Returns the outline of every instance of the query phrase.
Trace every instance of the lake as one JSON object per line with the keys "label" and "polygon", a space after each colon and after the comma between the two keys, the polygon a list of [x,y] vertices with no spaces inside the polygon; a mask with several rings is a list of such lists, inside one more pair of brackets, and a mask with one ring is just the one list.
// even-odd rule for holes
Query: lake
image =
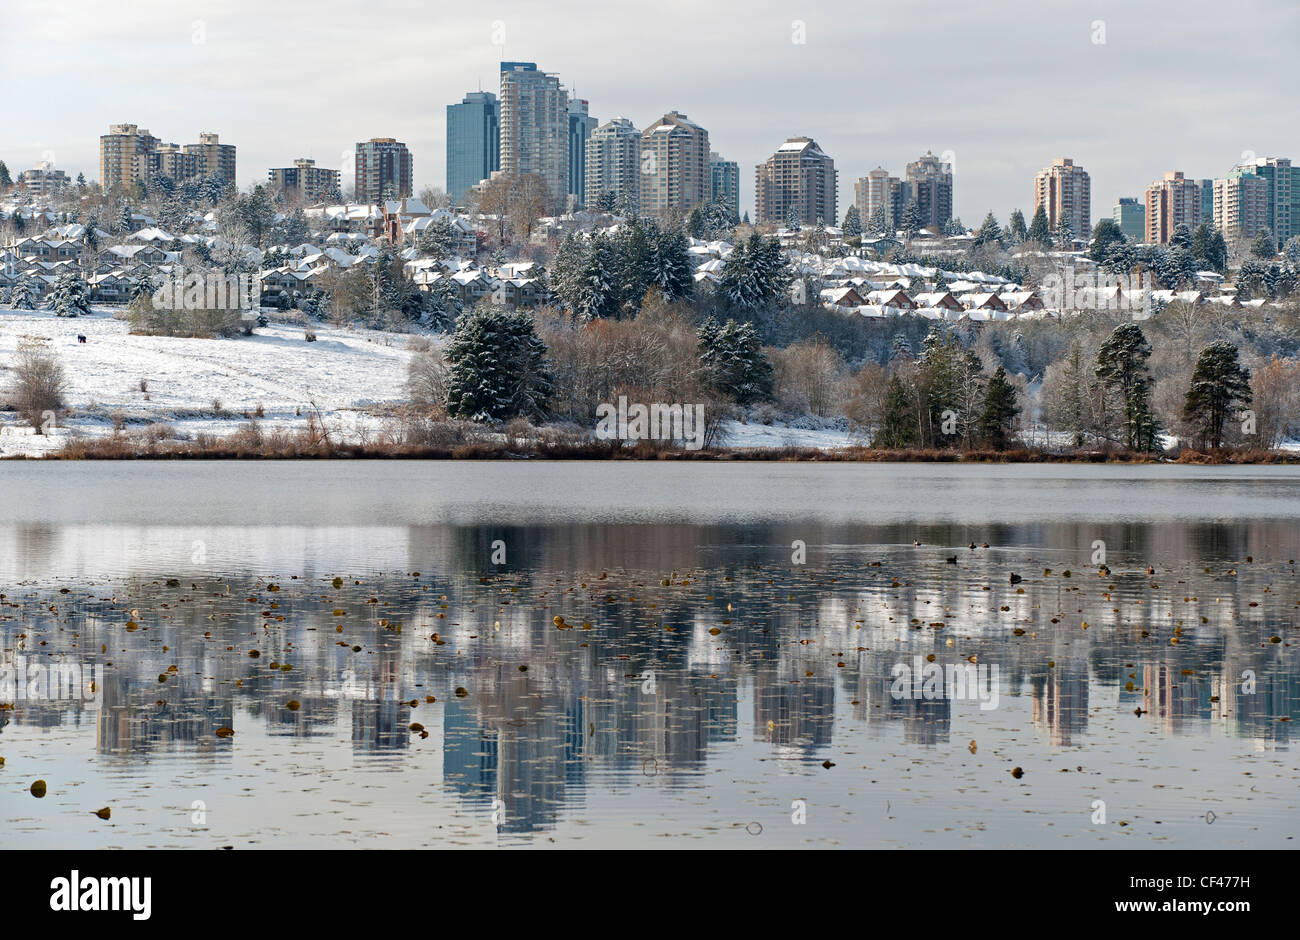
{"label": "lake", "polygon": [[1297,761],[1300,468],[1076,465],[299,461],[295,462],[0,463],[0,845],[7,848],[632,847],[1294,848],[1300,814]]}

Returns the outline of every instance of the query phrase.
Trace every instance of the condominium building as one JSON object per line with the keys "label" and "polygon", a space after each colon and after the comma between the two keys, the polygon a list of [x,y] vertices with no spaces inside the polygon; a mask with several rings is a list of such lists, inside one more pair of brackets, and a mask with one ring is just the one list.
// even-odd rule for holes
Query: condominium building
{"label": "condominium building", "polygon": [[589,114],[587,101],[582,99],[570,99],[568,103],[568,183],[567,194],[573,197],[574,206],[579,207],[586,204],[586,162],[588,143],[591,134],[597,123],[595,118]]}
{"label": "condominium building", "polygon": [[173,143],[160,143],[151,158],[151,174],[159,173],[177,181],[188,179],[200,175],[198,154],[186,151],[181,145]]}
{"label": "condominium building", "polygon": [[1290,158],[1258,158],[1252,165],[1255,174],[1265,180],[1267,187],[1266,228],[1280,245],[1295,234],[1300,236],[1300,167],[1293,167]]}
{"label": "condominium building", "polygon": [[234,145],[220,143],[219,135],[214,133],[200,133],[198,144],[186,144],[183,149],[184,153],[191,155],[196,159],[196,174],[205,177],[218,177],[230,183],[236,182],[236,149]]}
{"label": "condominium building", "polygon": [[1080,166],[1075,165],[1072,159],[1062,157],[1055,160],[1036,175],[1034,187],[1034,212],[1043,205],[1049,226],[1053,230],[1064,224],[1076,238],[1087,240],[1091,231],[1090,192],[1090,175]]}
{"label": "condominium building", "polygon": [[115,188],[129,188],[135,184],[146,185],[153,170],[152,157],[161,142],[148,131],[133,124],[110,125],[109,133],[100,137],[100,183],[106,193]]}
{"label": "condominium building", "polygon": [[756,223],[783,223],[796,216],[801,224],[813,225],[820,221],[831,226],[837,224],[837,173],[832,159],[810,137],[792,137],[782,144],[768,160],[756,167]]}
{"label": "condominium building", "polygon": [[274,168],[268,171],[269,181],[272,187],[297,196],[302,202],[312,204],[339,197],[341,184],[341,171],[316,166],[314,159],[298,158],[292,167]]}
{"label": "condominium building", "polygon": [[385,200],[406,198],[412,195],[413,185],[413,160],[406,144],[391,138],[373,138],[369,141],[356,143],[355,164],[355,201],[362,204],[377,203]]}
{"label": "condominium building", "polygon": [[50,162],[39,162],[34,168],[20,172],[15,184],[22,188],[30,196],[46,196],[59,192],[68,184],[69,178],[63,170],[55,169]]}
{"label": "condominium building", "polygon": [[496,93],[479,91],[467,93],[459,104],[448,104],[446,109],[446,191],[453,204],[462,204],[471,188],[500,168],[500,106]]}
{"label": "condominium building", "polygon": [[1135,243],[1142,242],[1145,237],[1145,205],[1135,197],[1121,197],[1113,210],[1113,219],[1128,240]]}
{"label": "condominium building", "polygon": [[1269,190],[1268,181],[1256,172],[1256,167],[1252,165],[1239,165],[1232,170],[1226,178],[1214,180],[1213,224],[1227,237],[1252,238],[1262,229],[1272,230],[1268,226]]}
{"label": "condominium building", "polygon": [[717,154],[711,152],[709,157],[711,181],[711,201],[726,208],[736,220],[740,219],[739,202],[739,164],[735,161],[727,161]]}
{"label": "condominium building", "polygon": [[507,175],[537,174],[545,182],[550,194],[549,211],[558,211],[564,207],[569,189],[569,119],[568,94],[555,75],[539,71],[534,62],[502,62],[500,68],[500,170]]}
{"label": "condominium building", "polygon": [[882,207],[886,224],[890,232],[896,231],[901,224],[906,192],[905,184],[896,177],[891,176],[887,170],[878,167],[859,179],[854,184],[854,199],[864,231],[868,231],[878,209]]}
{"label": "condominium building", "polygon": [[1160,180],[1155,181],[1147,188],[1145,196],[1145,241],[1149,244],[1167,244],[1179,226],[1185,224],[1192,230],[1199,224],[1202,202],[1200,185],[1194,180],[1186,179],[1182,171],[1172,171],[1164,174]]}
{"label": "condominium building", "polygon": [[617,117],[597,127],[591,134],[586,146],[585,193],[584,198],[586,205],[596,205],[606,192],[615,198],[626,197],[634,208],[639,205],[640,195],[641,131],[634,127],[628,118]]}
{"label": "condominium building", "polygon": [[932,226],[942,228],[952,217],[953,193],[952,165],[928,152],[906,167],[906,190],[903,202],[916,202],[920,215],[920,223],[922,227]]}
{"label": "condominium building", "polygon": [[697,205],[711,198],[712,181],[709,162],[710,148],[708,132],[681,112],[671,111],[643,130],[641,144],[641,212],[661,217],[672,212],[685,214]]}

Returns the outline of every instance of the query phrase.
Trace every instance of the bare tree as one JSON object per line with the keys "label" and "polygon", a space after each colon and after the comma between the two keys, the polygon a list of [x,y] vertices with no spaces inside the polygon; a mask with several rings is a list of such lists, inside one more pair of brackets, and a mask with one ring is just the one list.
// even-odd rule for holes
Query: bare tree
{"label": "bare tree", "polygon": [[58,357],[46,344],[44,339],[23,338],[20,342],[11,368],[12,374],[9,396],[13,406],[24,420],[39,434],[52,423],[53,417],[64,407],[67,384],[66,374]]}

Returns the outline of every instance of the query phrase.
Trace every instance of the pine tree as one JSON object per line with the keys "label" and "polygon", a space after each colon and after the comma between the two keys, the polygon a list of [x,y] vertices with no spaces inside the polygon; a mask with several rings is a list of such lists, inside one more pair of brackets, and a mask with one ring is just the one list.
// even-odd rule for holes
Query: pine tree
{"label": "pine tree", "polygon": [[4,161],[0,160],[0,192],[14,184],[9,170]]}
{"label": "pine tree", "polygon": [[1255,257],[1266,260],[1272,258],[1276,253],[1276,246],[1269,232],[1265,229],[1260,229],[1251,244],[1251,252]]}
{"label": "pine tree", "polygon": [[1203,349],[1198,358],[1185,401],[1183,415],[1197,430],[1202,444],[1211,448],[1218,448],[1222,445],[1224,425],[1234,404],[1251,404],[1253,396],[1249,371],[1239,363],[1237,345],[1224,341],[1218,341]]}
{"label": "pine tree", "polygon": [[884,204],[880,201],[873,209],[868,220],[867,229],[870,234],[878,236],[892,235],[892,227],[886,213]]}
{"label": "pine tree", "polygon": [[1016,418],[1021,411],[1016,402],[1016,389],[1008,380],[1004,369],[1000,364],[987,383],[983,404],[977,424],[977,434],[984,445],[1000,451],[1006,449],[1011,439]]}
{"label": "pine tree", "polygon": [[1045,246],[1049,244],[1050,238],[1049,224],[1043,204],[1039,203],[1036,209],[1026,235],[1026,241]]}
{"label": "pine tree", "polygon": [[891,344],[890,355],[890,362],[901,359],[910,360],[914,357],[912,346],[906,334],[898,331],[895,335]]}
{"label": "pine tree", "polygon": [[1118,244],[1124,244],[1127,240],[1119,226],[1112,218],[1102,218],[1094,226],[1090,244],[1087,254],[1091,260],[1100,263],[1105,261],[1113,245]]}
{"label": "pine tree", "polygon": [[16,281],[11,294],[10,305],[12,309],[34,310],[39,302],[42,288],[40,283],[33,275],[23,274]]}
{"label": "pine tree", "polygon": [[797,207],[795,205],[791,205],[788,213],[785,227],[788,232],[793,233],[797,233],[801,231],[801,222]]}
{"label": "pine tree", "polygon": [[972,241],[972,246],[979,247],[984,245],[1001,246],[1001,229],[993,213],[989,211],[980,227],[976,232]]}
{"label": "pine tree", "polygon": [[721,275],[720,292],[730,305],[739,310],[751,312],[770,307],[783,299],[790,283],[790,275],[785,266],[779,242],[774,238],[767,238],[754,231],[744,243],[734,246],[727,259]]}
{"label": "pine tree", "polygon": [[698,330],[700,361],[710,385],[740,405],[746,405],[770,396],[773,385],[773,368],[769,359],[762,351],[753,324],[729,320],[719,328],[711,317]]}
{"label": "pine tree", "polygon": [[48,308],[56,312],[58,317],[75,317],[89,313],[90,309],[89,289],[84,279],[78,274],[70,272],[59,276],[50,295]]}
{"label": "pine tree", "polygon": [[1130,450],[1147,451],[1155,449],[1159,431],[1150,403],[1151,381],[1147,365],[1152,348],[1137,324],[1127,323],[1116,327],[1098,351],[1095,375],[1106,387],[1117,393],[1121,403],[1124,423],[1124,443]]}
{"label": "pine tree", "polygon": [[897,373],[891,377],[887,391],[882,421],[872,442],[873,448],[900,449],[913,446],[916,442],[915,404]]}
{"label": "pine tree", "polygon": [[546,363],[546,346],[535,332],[533,317],[522,311],[509,311],[495,307],[483,307],[461,315],[445,354],[449,367],[447,408],[450,415],[475,421],[505,421],[518,416],[541,420],[547,414],[547,403],[553,391],[553,380]]}
{"label": "pine tree", "polygon": [[1022,212],[1018,208],[1013,210],[1009,218],[1009,229],[1011,244],[1019,244],[1024,242],[1027,237],[1027,230],[1025,220]]}
{"label": "pine tree", "polygon": [[902,215],[901,226],[906,239],[909,243],[921,226],[921,217],[919,207],[915,201],[909,201]]}
{"label": "pine tree", "polygon": [[846,239],[861,236],[862,232],[862,228],[860,216],[856,205],[850,205],[844,217],[842,228],[843,237]]}

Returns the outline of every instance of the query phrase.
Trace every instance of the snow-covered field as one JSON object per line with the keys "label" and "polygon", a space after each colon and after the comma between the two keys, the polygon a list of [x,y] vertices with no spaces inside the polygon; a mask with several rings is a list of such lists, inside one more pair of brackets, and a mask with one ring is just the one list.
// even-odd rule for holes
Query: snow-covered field
{"label": "snow-covered field", "polygon": [[[384,407],[402,402],[410,352],[407,335],[315,325],[316,342],[307,342],[304,327],[273,322],[250,337],[223,339],[188,339],[129,335],[126,322],[114,319],[111,310],[96,308],[90,317],[60,318],[45,312],[0,310],[0,367],[8,363],[23,337],[44,337],[62,361],[69,381],[67,400],[72,415],[47,437],[13,425],[0,428],[0,456],[56,450],[73,434],[111,434],[115,411],[132,427],[163,421],[182,435],[203,432],[221,435],[234,431],[261,407],[263,429],[302,427],[318,409],[331,430],[353,438],[381,427]],[[8,377],[0,371],[0,385],[8,385]],[[15,419],[11,412],[0,421]]]}

